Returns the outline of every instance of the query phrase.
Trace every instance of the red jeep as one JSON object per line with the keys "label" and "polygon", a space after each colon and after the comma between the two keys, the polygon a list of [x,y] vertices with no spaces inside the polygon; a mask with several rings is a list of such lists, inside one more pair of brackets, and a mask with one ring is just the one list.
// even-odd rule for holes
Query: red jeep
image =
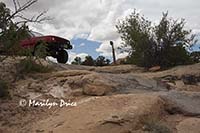
{"label": "red jeep", "polygon": [[[26,39],[21,41],[20,44],[23,48],[33,48],[33,55],[36,55],[38,48],[41,45],[47,44],[46,49],[48,55],[45,56],[51,56],[55,58],[56,58],[58,63],[66,63],[68,60],[68,54],[66,50],[67,49],[72,49],[72,45],[71,45],[69,40],[56,36],[48,35],[50,36],[44,36],[36,32],[30,32],[30,37]],[[45,43],[40,43],[43,42]]]}

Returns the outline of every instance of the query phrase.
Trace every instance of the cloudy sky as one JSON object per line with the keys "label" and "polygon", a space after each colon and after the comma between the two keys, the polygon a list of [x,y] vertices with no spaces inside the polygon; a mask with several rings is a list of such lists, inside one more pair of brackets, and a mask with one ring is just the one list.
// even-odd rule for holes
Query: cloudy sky
{"label": "cloudy sky", "polygon": [[[100,55],[103,55],[110,59],[111,56],[111,48],[109,44],[110,39],[114,41],[116,47],[121,45],[120,42],[120,38],[117,32],[115,27],[117,20],[122,19],[135,9],[153,22],[158,23],[163,11],[169,11],[169,16],[172,16],[174,18],[185,18],[187,22],[187,28],[192,29],[194,33],[200,33],[200,0],[65,0],[38,0],[37,3],[27,10],[25,14],[34,15],[45,10],[48,11],[46,15],[52,18],[52,20],[43,22],[42,24],[30,25],[31,29],[46,35],[55,35],[70,39],[75,49],[69,51],[71,61],[76,55],[83,57],[88,54],[93,56],[95,58]],[[3,0],[4,4],[5,2],[9,8],[13,9],[12,0]],[[123,57],[127,54],[123,54],[117,51],[117,58]],[[27,0],[20,0],[22,3]]]}

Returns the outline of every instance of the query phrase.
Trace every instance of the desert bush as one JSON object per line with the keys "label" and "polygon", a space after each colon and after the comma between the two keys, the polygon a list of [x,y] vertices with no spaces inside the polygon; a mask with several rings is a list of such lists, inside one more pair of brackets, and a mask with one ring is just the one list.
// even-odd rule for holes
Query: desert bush
{"label": "desert bush", "polygon": [[72,63],[72,64],[76,65],[80,65],[93,66],[106,66],[110,65],[110,61],[111,62],[108,58],[107,60],[104,56],[99,56],[95,59],[94,59],[89,55],[87,56],[86,56],[84,61],[81,61],[83,60],[79,57],[76,57]]}
{"label": "desert bush", "polygon": [[93,56],[89,56],[89,55],[85,57],[85,61],[84,61],[80,64],[84,65],[89,66],[94,66],[95,64],[95,62],[93,58],[91,57]]}
{"label": "desert bush", "polygon": [[0,98],[5,99],[3,98],[7,98],[11,95],[9,95],[9,90],[8,92],[9,87],[8,83],[3,80],[0,79]]}
{"label": "desert bush", "polygon": [[196,63],[199,63],[200,61],[200,51],[194,51],[196,52],[192,52],[190,55],[191,60]]}
{"label": "desert bush", "polygon": [[35,47],[33,51],[34,56],[37,58],[44,58],[42,59],[47,58],[45,57],[49,54],[47,50],[48,48],[47,47],[47,43],[43,41],[42,41],[38,42],[38,43]]}
{"label": "desert bush", "polygon": [[72,63],[74,65],[81,65],[82,61],[80,57],[76,57]]}
{"label": "desert bush", "polygon": [[22,54],[26,56],[24,59],[20,60],[20,62],[16,64],[16,68],[17,74],[16,72],[16,77],[24,77],[24,75],[31,73],[47,73],[53,70],[53,68],[52,67],[48,65],[46,67],[41,61],[43,57],[43,59],[45,58],[47,54],[47,53],[46,49],[47,50],[46,43],[44,42],[42,42],[38,43],[38,44],[34,50],[31,48],[24,49]]}
{"label": "desert bush", "polygon": [[171,130],[162,122],[157,118],[155,118],[151,116],[146,116],[148,117],[144,117],[142,120],[143,128],[144,131],[147,131],[151,133],[171,133]]}
{"label": "desert bush", "polygon": [[53,68],[49,66],[45,66],[39,61],[33,58],[26,58],[22,60],[17,64],[16,65],[17,74],[15,75],[19,76],[23,76],[30,73],[47,73],[53,70]]}
{"label": "desert bush", "polygon": [[[123,42],[123,46],[121,47],[122,51],[129,52],[129,57],[127,63],[136,64],[136,65],[149,68],[155,66],[160,66],[163,68],[167,68],[179,65],[183,65],[193,63],[190,59],[188,48],[190,48],[196,44],[197,40],[195,39],[195,35],[191,34],[191,30],[187,30],[185,24],[185,20],[183,19],[179,20],[175,20],[168,16],[168,12],[164,13],[158,25],[153,24],[142,15],[136,12],[136,10],[124,20],[120,21],[116,26]],[[126,49],[129,48],[129,50]]]}
{"label": "desert bush", "polygon": [[95,66],[106,66],[110,64],[110,60],[105,58],[104,56],[98,56],[96,60],[95,61]]}

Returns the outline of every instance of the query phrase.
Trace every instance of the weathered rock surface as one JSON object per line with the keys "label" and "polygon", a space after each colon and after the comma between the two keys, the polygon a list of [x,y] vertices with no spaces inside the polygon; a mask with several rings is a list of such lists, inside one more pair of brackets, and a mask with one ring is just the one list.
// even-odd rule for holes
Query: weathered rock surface
{"label": "weathered rock surface", "polygon": [[154,72],[158,71],[162,68],[159,66],[155,66],[150,68],[149,67],[149,71]]}
{"label": "weathered rock surface", "polygon": [[[58,132],[63,133],[67,132],[74,133],[108,133],[112,132],[121,133],[144,133],[152,130],[149,128],[153,128],[160,132],[164,129],[168,128],[168,123],[171,123],[174,132],[191,131],[191,133],[198,131],[197,122],[199,126],[199,120],[195,118],[185,119],[187,116],[200,117],[200,97],[199,86],[200,64],[198,64],[187,66],[180,66],[169,70],[157,72],[145,72],[144,69],[131,65],[110,66],[102,67],[93,67],[73,65],[57,64],[45,62],[55,67],[55,71],[45,74],[34,74],[28,75],[23,79],[14,81],[15,68],[11,67],[12,65],[9,60],[0,64],[0,76],[4,79],[12,82],[12,89],[8,90],[11,92],[13,98],[5,101],[0,100],[0,132],[17,132],[21,133],[34,132]],[[78,107],[60,108],[54,108],[50,109],[37,107],[27,108],[29,107],[19,107],[19,99],[44,99],[57,100],[61,99],[66,100],[70,99],[78,103]],[[147,128],[142,121],[146,120],[146,118],[150,119],[158,118],[158,121],[154,123],[150,123]],[[165,122],[165,118],[170,117],[175,119],[170,119],[172,122],[165,123],[167,127],[163,127],[159,122],[161,121]],[[180,115],[180,119],[177,121],[174,114]],[[188,126],[189,131],[184,128],[187,123],[189,123],[186,127]],[[1,70],[4,66],[7,69]],[[185,77],[183,75],[191,75]]]}
{"label": "weathered rock surface", "polygon": [[24,80],[21,80],[15,83],[16,90],[20,93],[29,92],[41,93],[41,95],[50,95],[56,98],[60,98],[69,97],[69,96],[74,94],[75,93],[79,90],[83,94],[93,96],[100,96],[105,95],[116,94],[146,92],[163,91],[167,91],[167,87],[165,85],[159,84],[156,80],[134,75],[134,74],[129,73],[125,74],[113,74],[103,73],[105,74],[100,73],[83,70],[82,71],[76,70],[64,70],[66,71],[61,71],[50,73],[52,74],[40,75],[35,75],[34,79],[32,78]]}
{"label": "weathered rock surface", "polygon": [[46,132],[52,131],[55,132],[85,133],[102,133],[102,132],[106,133],[117,132],[117,133],[124,132],[134,132],[139,129],[143,127],[141,120],[148,116],[153,117],[161,116],[163,108],[163,102],[157,95],[139,94],[138,95],[134,94],[130,94],[128,95],[124,94],[122,95],[118,95],[107,97],[98,97],[78,102],[78,106],[70,109],[65,109],[56,116],[54,116],[39,122],[33,125],[32,130],[36,129],[43,130]]}
{"label": "weathered rock surface", "polygon": [[184,75],[183,74],[182,79],[184,83],[184,84],[189,85],[197,85],[200,81],[200,75],[194,75],[186,74],[188,75]]}
{"label": "weathered rock surface", "polygon": [[198,92],[192,93],[194,92],[183,92],[175,91],[171,91],[165,94],[160,96],[165,102],[165,108],[168,112],[172,114],[176,114],[178,113],[182,114],[186,116],[200,116],[200,93]]}

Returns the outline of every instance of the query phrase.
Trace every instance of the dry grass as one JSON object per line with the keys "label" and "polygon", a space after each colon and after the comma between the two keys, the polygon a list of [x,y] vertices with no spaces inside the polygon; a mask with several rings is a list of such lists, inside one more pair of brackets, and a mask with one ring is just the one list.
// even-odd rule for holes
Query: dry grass
{"label": "dry grass", "polygon": [[148,132],[151,133],[172,133],[172,132],[168,127],[168,126],[163,123],[160,119],[152,116],[147,116],[143,118],[142,121],[143,126],[143,130]]}

